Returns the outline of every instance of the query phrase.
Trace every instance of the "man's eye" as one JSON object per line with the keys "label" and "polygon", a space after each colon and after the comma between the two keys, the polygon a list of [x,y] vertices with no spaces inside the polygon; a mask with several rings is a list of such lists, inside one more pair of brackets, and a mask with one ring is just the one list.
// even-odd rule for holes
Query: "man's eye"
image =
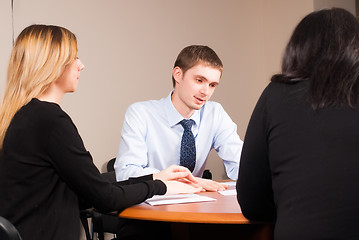
{"label": "man's eye", "polygon": [[202,82],[202,80],[200,79],[196,79],[197,82]]}

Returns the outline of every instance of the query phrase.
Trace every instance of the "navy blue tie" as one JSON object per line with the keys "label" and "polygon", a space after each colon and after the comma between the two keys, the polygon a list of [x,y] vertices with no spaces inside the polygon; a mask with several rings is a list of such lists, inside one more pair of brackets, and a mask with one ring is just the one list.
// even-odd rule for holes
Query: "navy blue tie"
{"label": "navy blue tie", "polygon": [[186,167],[192,172],[194,169],[196,161],[196,154],[195,141],[194,136],[191,130],[192,125],[195,123],[194,120],[190,119],[188,120],[184,119],[179,123],[183,126],[184,130],[181,142],[180,161],[180,165]]}

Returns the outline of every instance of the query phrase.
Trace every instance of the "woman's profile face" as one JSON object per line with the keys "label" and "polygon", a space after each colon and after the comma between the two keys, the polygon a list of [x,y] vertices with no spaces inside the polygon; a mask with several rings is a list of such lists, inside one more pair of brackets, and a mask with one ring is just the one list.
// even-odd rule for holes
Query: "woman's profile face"
{"label": "woman's profile face", "polygon": [[84,65],[78,57],[75,58],[70,64],[66,66],[64,71],[62,75],[56,80],[56,85],[65,93],[73,92],[76,91],[78,84],[80,76],[80,72],[84,69]]}

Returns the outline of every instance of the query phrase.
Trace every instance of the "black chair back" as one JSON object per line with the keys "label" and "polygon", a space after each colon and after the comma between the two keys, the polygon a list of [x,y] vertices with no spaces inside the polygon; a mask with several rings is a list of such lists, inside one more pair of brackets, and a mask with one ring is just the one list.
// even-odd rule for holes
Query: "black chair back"
{"label": "black chair back", "polygon": [[[86,237],[86,240],[94,240],[94,233],[97,233],[97,237],[96,239],[100,240],[104,240],[104,233],[106,232],[116,234],[119,222],[117,216],[105,215],[93,209],[88,209],[80,211],[80,219],[84,228],[85,233]],[[116,177],[114,169],[114,165],[116,158],[113,158],[107,162],[107,172],[101,174],[110,182],[115,183],[116,181]],[[88,218],[92,219],[92,229],[90,230],[88,223]]]}
{"label": "black chair back", "polygon": [[111,172],[114,171],[114,164],[116,160],[116,158],[112,158],[112,159],[108,161],[107,166],[107,172]]}
{"label": "black chair back", "polygon": [[0,239],[3,240],[21,240],[20,234],[19,233],[13,224],[6,219],[0,216]]}

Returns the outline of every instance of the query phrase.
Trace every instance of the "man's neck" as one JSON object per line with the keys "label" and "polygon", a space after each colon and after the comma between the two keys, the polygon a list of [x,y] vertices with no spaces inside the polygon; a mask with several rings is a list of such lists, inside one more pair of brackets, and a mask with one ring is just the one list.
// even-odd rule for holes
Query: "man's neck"
{"label": "man's neck", "polygon": [[171,96],[171,100],[173,105],[175,108],[180,114],[183,118],[188,119],[192,116],[195,111],[195,110],[188,107],[176,96],[174,92],[173,92]]}

